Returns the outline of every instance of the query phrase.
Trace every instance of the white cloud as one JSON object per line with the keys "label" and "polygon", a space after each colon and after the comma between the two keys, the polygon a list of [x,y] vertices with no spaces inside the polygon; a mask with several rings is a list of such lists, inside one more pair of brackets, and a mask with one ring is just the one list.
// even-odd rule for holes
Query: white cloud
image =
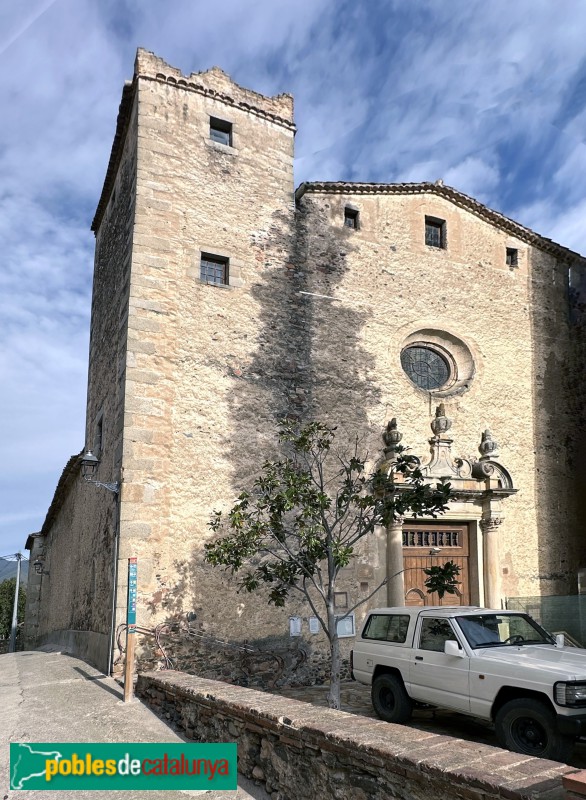
{"label": "white cloud", "polygon": [[488,202],[493,192],[498,188],[499,178],[499,173],[497,168],[486,163],[480,159],[471,156],[448,170],[443,179],[445,183],[451,186],[456,186],[462,191],[474,197],[482,202]]}
{"label": "white cloud", "polygon": [[34,0],[25,4],[5,4],[0,10],[0,100],[4,110],[0,136],[0,412],[5,425],[0,473],[0,538],[14,550],[41,522],[66,459],[83,446],[87,348],[93,243],[89,228],[107,165],[123,80],[131,76],[136,46],[145,46],[188,73],[219,64],[240,84],[268,93],[294,92],[298,127],[296,176],[299,180],[435,180],[439,178],[573,248],[582,247],[586,191],[578,177],[586,164],[583,141],[586,106],[583,47],[586,7],[571,0],[505,0],[438,3],[431,0],[369,0],[368,4],[337,0],[230,0],[210,6],[188,0],[104,0],[98,4],[87,0]]}

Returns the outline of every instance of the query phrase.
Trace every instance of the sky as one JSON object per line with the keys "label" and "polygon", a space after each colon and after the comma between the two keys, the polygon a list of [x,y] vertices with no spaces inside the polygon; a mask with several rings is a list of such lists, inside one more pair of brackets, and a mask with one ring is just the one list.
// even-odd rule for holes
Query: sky
{"label": "sky", "polygon": [[90,226],[105,176],[123,83],[132,76],[136,47],[145,47],[188,74],[220,65],[237,83],[266,94],[293,93],[297,126],[295,170],[296,185],[306,180],[403,181],[443,181],[556,241],[581,253],[586,209],[586,4],[581,0],[247,0],[164,0],[27,0],[26,4],[3,1],[0,13],[0,556],[22,550],[28,533],[40,530],[60,475],[69,457],[83,450],[94,238]]}

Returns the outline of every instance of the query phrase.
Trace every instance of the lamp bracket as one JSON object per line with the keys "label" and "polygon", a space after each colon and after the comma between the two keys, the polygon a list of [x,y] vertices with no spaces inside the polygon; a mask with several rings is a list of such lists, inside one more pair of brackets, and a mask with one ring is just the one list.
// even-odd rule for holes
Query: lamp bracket
{"label": "lamp bracket", "polygon": [[119,494],[120,486],[119,482],[103,482],[95,480],[87,476],[83,476],[83,479],[87,482],[99,487],[102,487],[115,494]]}

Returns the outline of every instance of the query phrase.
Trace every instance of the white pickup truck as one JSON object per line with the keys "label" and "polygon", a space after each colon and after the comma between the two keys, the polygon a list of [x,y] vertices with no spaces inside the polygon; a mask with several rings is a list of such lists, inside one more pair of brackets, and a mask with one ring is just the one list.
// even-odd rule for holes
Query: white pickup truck
{"label": "white pickup truck", "polygon": [[370,611],[352,652],[351,665],[353,678],[372,687],[372,702],[377,715],[388,722],[407,723],[416,704],[430,705],[493,721],[499,743],[512,751],[562,761],[569,757],[576,738],[586,731],[586,650],[563,646],[562,636],[554,638],[526,614],[473,607],[423,607],[381,608]]}

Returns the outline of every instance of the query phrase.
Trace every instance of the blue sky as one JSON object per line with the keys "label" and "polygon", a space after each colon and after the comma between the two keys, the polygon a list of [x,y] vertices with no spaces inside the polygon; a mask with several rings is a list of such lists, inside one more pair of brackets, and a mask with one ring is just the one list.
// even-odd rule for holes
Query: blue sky
{"label": "blue sky", "polygon": [[297,128],[295,173],[297,184],[304,180],[433,181],[439,178],[568,247],[584,252],[583,231],[586,218],[586,53],[586,4],[578,0],[347,0],[228,0],[219,3],[182,0],[30,0],[0,5],[0,426],[0,556],[22,548],[27,534],[40,528],[65,461],[83,448],[93,241],[89,228],[107,166],[123,81],[131,77],[136,46],[146,47],[187,73],[219,65],[241,84],[267,94],[294,93]]}

